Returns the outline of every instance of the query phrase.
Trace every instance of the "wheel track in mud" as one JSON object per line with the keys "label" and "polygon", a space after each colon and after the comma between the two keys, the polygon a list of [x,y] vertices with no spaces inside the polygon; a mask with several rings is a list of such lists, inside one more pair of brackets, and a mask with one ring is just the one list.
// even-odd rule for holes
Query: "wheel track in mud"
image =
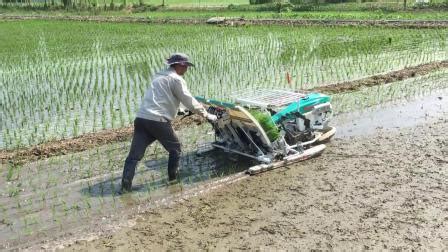
{"label": "wheel track in mud", "polygon": [[[252,25],[277,25],[300,26],[378,26],[387,27],[410,28],[444,28],[448,27],[448,20],[346,20],[298,19],[255,19],[233,18],[221,18],[212,24],[217,25],[231,26]],[[0,15],[0,20],[12,21],[17,20],[49,20],[72,21],[112,22],[113,23],[136,23],[159,24],[207,24],[207,18],[156,18],[134,17],[92,16],[74,16],[76,15],[66,16],[36,15]]]}
{"label": "wheel track in mud", "polygon": [[[2,164],[22,165],[26,163],[55,156],[57,156],[84,151],[96,147],[107,144],[129,140],[133,132],[133,126],[116,129],[110,129],[98,132],[88,133],[75,138],[47,142],[42,144],[20,149],[6,150],[0,150],[0,159]],[[420,65],[386,73],[372,76],[356,80],[343,82],[313,88],[304,91],[314,91],[332,94],[357,91],[362,88],[376,86],[424,75],[442,69],[448,68],[448,60],[444,60]],[[204,118],[194,115],[182,120],[178,118],[173,123],[175,130],[194,124],[200,124],[206,122]]]}

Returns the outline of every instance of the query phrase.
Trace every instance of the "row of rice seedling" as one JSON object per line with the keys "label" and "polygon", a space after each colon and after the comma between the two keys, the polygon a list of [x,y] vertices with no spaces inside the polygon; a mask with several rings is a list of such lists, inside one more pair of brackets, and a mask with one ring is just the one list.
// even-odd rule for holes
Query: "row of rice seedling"
{"label": "row of rice seedling", "polygon": [[336,114],[347,113],[397,100],[408,99],[410,100],[427,95],[440,90],[444,90],[448,89],[448,70],[441,70],[427,75],[387,84],[363,89],[357,92],[355,96],[353,93],[344,93],[332,95],[332,104],[337,110]]}
{"label": "row of rice seedling", "polygon": [[[25,53],[8,54],[0,51],[6,61],[0,62],[0,82],[4,88],[0,92],[3,103],[2,110],[3,117],[0,147],[9,149],[41,143],[53,139],[68,138],[103,129],[127,126],[132,122],[136,110],[153,74],[163,66],[163,61],[173,51],[183,51],[189,53],[198,65],[185,76],[193,94],[223,99],[227,99],[232,91],[248,88],[290,88],[295,89],[310,88],[336,82],[345,81],[425,63],[448,58],[447,30],[405,30],[373,28],[330,28],[314,27],[300,28],[273,26],[269,27],[249,27],[227,28],[199,26],[150,26],[123,24],[104,24],[105,30],[96,25],[65,22],[60,23],[78,29],[85,28],[85,33],[78,33],[58,31],[58,39],[46,26],[48,22],[28,22],[18,22],[26,31],[29,26],[40,31],[35,47],[30,44],[24,44]],[[83,45],[76,49],[69,41],[84,41],[92,41],[91,45]],[[145,40],[143,46],[139,34],[129,34],[136,30],[142,32]],[[285,78],[286,72],[292,76],[292,82],[288,83]],[[183,43],[168,42],[164,44],[159,41],[164,40],[175,40]],[[130,41],[128,48],[123,45],[125,38]],[[65,49],[71,51],[71,55],[63,54]],[[122,32],[123,38],[113,36]],[[191,34],[186,38],[185,30]],[[1,23],[0,29],[8,24]]]}
{"label": "row of rice seedling", "polygon": [[[116,195],[119,188],[119,182],[124,158],[130,143],[119,143],[93,149],[80,153],[62,156],[27,164],[22,167],[11,167],[12,176],[0,176],[0,182],[5,186],[0,189],[0,205],[2,210],[0,218],[9,225],[0,226],[0,244],[6,244],[10,241],[17,241],[42,232],[50,232],[54,230],[60,233],[69,232],[71,227],[78,228],[101,216],[107,216],[125,208],[130,209],[134,204]],[[190,137],[181,139],[184,151],[184,155],[181,160],[182,169],[181,174],[182,179],[181,186],[186,186],[212,178],[236,172],[237,167],[227,164],[228,160],[221,160],[215,157],[198,157],[192,153],[199,142],[211,141],[212,135],[203,134],[209,128],[204,125],[200,127],[184,129],[182,134]],[[140,164],[137,170],[136,182],[136,192],[132,196],[131,201],[146,202],[170,195],[163,192],[166,182],[166,176],[167,155],[157,143],[148,148],[146,159],[152,160]]]}

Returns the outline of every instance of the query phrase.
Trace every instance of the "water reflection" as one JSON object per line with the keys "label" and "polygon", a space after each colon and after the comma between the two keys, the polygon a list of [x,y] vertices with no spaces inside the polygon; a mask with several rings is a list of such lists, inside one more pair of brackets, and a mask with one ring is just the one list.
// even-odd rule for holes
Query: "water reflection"
{"label": "water reflection", "polygon": [[333,124],[337,127],[338,131],[336,137],[348,137],[352,136],[373,134],[378,129],[388,129],[410,127],[423,123],[429,120],[433,120],[439,118],[444,118],[448,112],[448,89],[434,91],[433,94],[409,101],[393,102],[383,104],[361,111],[341,114],[334,118]]}
{"label": "water reflection", "polygon": [[[254,164],[254,162],[245,157],[236,156],[219,150],[214,150],[202,155],[197,155],[196,152],[190,152],[182,155],[180,162],[179,178],[177,188],[185,186],[190,187],[198,183],[205,182],[218,177],[223,177],[244,171]],[[167,181],[167,169],[168,161],[166,157],[145,161],[137,168],[133,183],[133,193],[138,194],[146,193],[148,197],[160,194],[161,189],[170,188],[165,192],[175,192],[173,191],[177,187]],[[96,182],[81,189],[81,194],[91,197],[114,197],[119,196],[120,185],[121,181],[121,174],[115,174],[115,175]],[[164,195],[158,195],[159,198]]]}

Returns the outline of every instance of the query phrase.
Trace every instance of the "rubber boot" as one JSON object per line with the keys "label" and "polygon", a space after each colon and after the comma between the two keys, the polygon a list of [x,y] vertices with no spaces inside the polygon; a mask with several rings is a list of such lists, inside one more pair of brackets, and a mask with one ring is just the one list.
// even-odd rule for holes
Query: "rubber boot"
{"label": "rubber boot", "polygon": [[138,162],[138,160],[135,160],[131,159],[128,157],[125,162],[122,178],[121,185],[121,191],[124,192],[131,192],[132,190],[132,182],[135,172],[136,167]]}
{"label": "rubber boot", "polygon": [[174,181],[177,179],[178,175],[179,163],[180,156],[180,152],[179,150],[169,151],[168,170],[168,178],[169,182]]}

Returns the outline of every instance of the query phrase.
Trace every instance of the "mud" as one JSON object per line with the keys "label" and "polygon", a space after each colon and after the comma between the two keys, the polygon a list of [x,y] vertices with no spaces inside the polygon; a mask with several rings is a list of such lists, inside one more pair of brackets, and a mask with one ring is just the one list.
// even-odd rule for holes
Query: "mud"
{"label": "mud", "polygon": [[[153,145],[148,149],[144,161],[140,163],[134,182],[134,193],[118,196],[123,162],[129,149],[129,141],[102,146],[78,153],[63,155],[25,164],[17,169],[6,169],[0,179],[0,214],[0,249],[14,250],[27,248],[31,251],[57,248],[100,237],[110,237],[113,233],[120,234],[124,229],[132,236],[133,229],[140,218],[148,219],[147,225],[152,227],[152,218],[147,213],[168,213],[162,216],[171,223],[180,222],[185,216],[178,207],[187,203],[191,209],[204,211],[208,208],[200,205],[205,198],[208,205],[217,203],[208,197],[216,197],[224,202],[217,206],[225,209],[228,204],[229,209],[223,211],[229,220],[239,219],[233,213],[259,218],[263,227],[274,225],[265,215],[257,216],[257,210],[268,211],[265,205],[287,212],[288,197],[295,199],[301,195],[283,193],[282,187],[304,185],[311,188],[322,178],[338,186],[336,197],[344,202],[325,202],[325,206],[313,205],[320,208],[336,206],[352,211],[353,206],[348,205],[345,195],[350,193],[350,199],[361,201],[361,196],[355,193],[359,188],[343,188],[344,184],[364,183],[378,177],[377,182],[383,183],[383,172],[391,170],[388,159],[393,158],[403,163],[391,163],[400,173],[391,175],[399,181],[403,180],[402,176],[414,159],[419,155],[417,171],[423,174],[421,182],[429,186],[446,181],[446,137],[443,131],[447,127],[448,105],[448,89],[444,88],[412,99],[388,102],[356,112],[338,113],[331,124],[338,128],[337,138],[332,141],[323,156],[303,163],[274,171],[264,179],[246,176],[242,171],[253,165],[247,160],[239,160],[234,156],[219,152],[213,152],[198,157],[195,153],[201,143],[210,142],[214,136],[206,133],[211,129],[206,124],[180,129],[179,134],[183,148],[181,162],[180,183],[171,187],[166,184],[167,155],[161,146]],[[213,223],[214,219],[225,221],[215,208],[214,215],[192,216],[214,226],[210,228],[194,226],[194,222],[187,222],[188,226],[180,226],[182,232],[193,233],[188,227],[219,236],[219,223]],[[308,191],[299,200],[308,204],[313,200],[322,201],[329,195],[316,189]],[[149,236],[156,244],[142,244],[158,248],[176,248],[163,241],[173,239]],[[311,173],[303,180],[295,173],[286,173],[286,179],[274,174],[298,169],[306,173],[311,167]],[[190,243],[179,240],[185,250],[203,248],[196,245],[200,238],[199,232]],[[407,197],[408,193],[423,195],[417,189],[404,186],[400,196]],[[168,237],[170,232],[178,232],[173,229],[167,230],[161,221],[155,227]],[[447,188],[442,186],[440,190],[424,193],[430,198],[444,197],[439,191]],[[323,175],[314,170],[316,163],[328,168]],[[111,243],[119,250],[134,248],[132,244],[125,242],[124,247]],[[361,182],[352,176],[345,179],[346,173],[357,173]],[[372,163],[366,162],[364,167],[364,158],[355,163],[357,157],[373,159]],[[232,248],[226,244],[212,244],[208,248],[215,246]],[[373,185],[364,190],[363,197],[372,190]],[[372,197],[382,199],[383,195],[373,192]],[[245,181],[256,179],[257,187]],[[402,148],[407,149],[408,153],[401,158]],[[386,189],[393,191],[396,187],[386,184]],[[94,250],[87,245],[76,249]],[[368,169],[368,173],[362,173],[355,169]],[[436,177],[436,182],[429,180],[427,176]],[[245,196],[250,205],[243,206]],[[316,221],[320,221],[318,217],[306,215]],[[285,243],[286,248],[294,248],[292,244]],[[221,190],[230,197],[221,197]],[[291,176],[296,177],[298,181],[290,181]],[[283,233],[281,225],[276,232]],[[277,196],[281,197],[273,201],[268,200]],[[436,171],[438,163],[442,172]],[[234,223],[238,230],[244,228]],[[129,239],[117,236],[113,239]],[[296,201],[294,207],[301,207]],[[224,232],[234,233],[232,229]]]}
{"label": "mud", "polygon": [[[0,150],[0,160],[2,164],[11,163],[17,165],[21,165],[25,163],[42,159],[54,156],[64,155],[70,153],[74,153],[86,150],[106,144],[127,140],[132,136],[133,128],[131,127],[116,129],[111,129],[95,133],[86,134],[73,139],[68,139],[50,142],[35,146],[18,150]],[[331,94],[347,92],[353,92],[362,88],[375,86],[415,77],[420,75],[424,75],[444,68],[448,68],[448,61],[444,61],[434,62],[387,73],[376,75],[358,80],[326,85],[314,88],[306,91],[316,91]],[[187,127],[192,124],[200,124],[206,121],[197,115],[193,115],[182,119],[178,117],[173,123],[175,129],[179,129],[183,127]]]}
{"label": "mud", "polygon": [[[387,27],[410,28],[443,28],[448,27],[448,20],[333,20],[311,19],[255,19],[233,18],[218,18],[221,21],[214,23],[218,25],[231,26],[256,25],[277,25],[300,26],[312,26],[316,25],[323,26],[378,26]],[[207,19],[195,18],[163,18],[151,19],[143,17],[115,17],[111,16],[107,17],[93,16],[64,16],[34,15],[18,16],[12,15],[0,15],[0,20],[59,20],[82,21],[104,22],[125,23],[142,23],[165,24],[207,24]]]}
{"label": "mud", "polygon": [[205,124],[195,127],[184,128],[178,131],[183,151],[180,160],[179,187],[174,188],[167,186],[167,172],[168,154],[158,142],[148,147],[144,160],[139,163],[133,183],[133,193],[127,197],[118,195],[120,187],[123,164],[130,147],[129,141],[105,145],[82,152],[55,157],[28,163],[14,169],[4,168],[0,178],[0,221],[0,250],[15,250],[35,245],[47,240],[76,237],[92,230],[116,230],[122,223],[126,224],[129,217],[134,214],[172,202],[178,198],[190,197],[203,193],[227,183],[233,183],[238,177],[251,163],[247,161],[240,162],[234,157],[220,153],[213,152],[208,155],[196,155],[197,148],[213,140],[213,135],[203,133],[210,130],[210,126]]}
{"label": "mud", "polygon": [[135,216],[129,226],[91,241],[79,240],[71,244],[65,244],[64,249],[69,251],[142,250],[182,250],[215,249],[288,250],[334,250],[368,250],[408,250],[412,249],[431,250],[443,250],[448,246],[448,139],[446,132],[448,128],[447,113],[437,115],[438,119],[429,120],[414,127],[397,129],[378,129],[371,134],[333,139],[322,156],[288,167],[253,176],[198,197],[188,198],[182,201]]}

